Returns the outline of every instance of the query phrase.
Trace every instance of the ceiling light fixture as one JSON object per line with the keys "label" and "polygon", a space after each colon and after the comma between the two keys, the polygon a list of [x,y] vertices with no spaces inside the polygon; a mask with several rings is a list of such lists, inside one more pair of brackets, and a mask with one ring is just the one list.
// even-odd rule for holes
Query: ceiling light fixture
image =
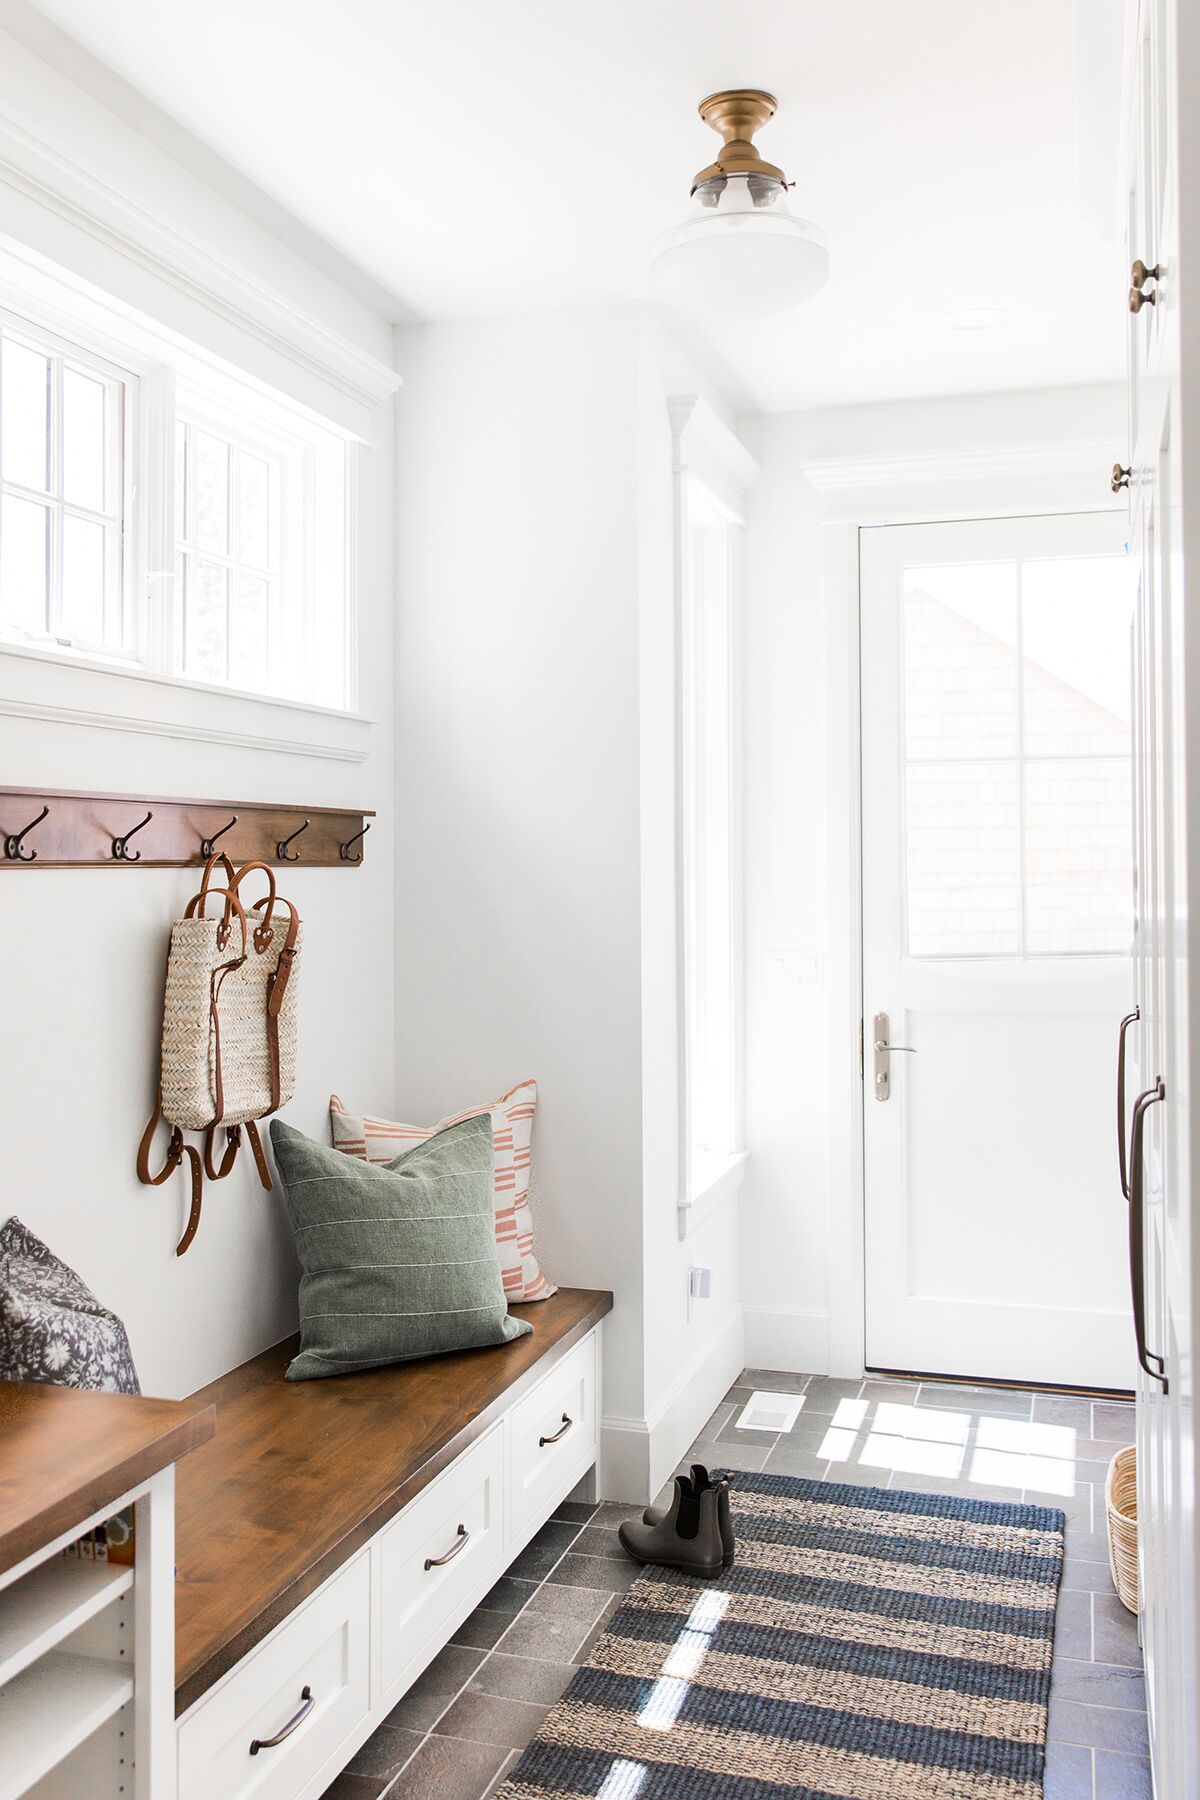
{"label": "ceiling light fixture", "polygon": [[699,106],[700,117],[724,138],[718,160],[698,173],[691,188],[692,206],[687,220],[660,236],[652,251],[655,286],[663,300],[717,320],[764,318],[785,311],[811,297],[828,279],[829,258],[825,235],[813,224],[790,215],[785,198],[789,185],[781,169],[761,159],[751,139],[776,113],[776,98],[760,90],[728,90],[708,96]]}
{"label": "ceiling light fixture", "polygon": [[1012,316],[1006,309],[981,307],[964,309],[946,314],[944,321],[950,328],[962,332],[977,332],[992,329],[1008,323]]}

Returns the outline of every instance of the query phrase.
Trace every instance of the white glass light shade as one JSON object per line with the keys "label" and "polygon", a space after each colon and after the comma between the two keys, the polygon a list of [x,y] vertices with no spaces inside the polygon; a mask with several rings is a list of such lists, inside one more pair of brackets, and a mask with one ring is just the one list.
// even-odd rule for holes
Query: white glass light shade
{"label": "white glass light shade", "polygon": [[706,182],[697,188],[688,219],[660,236],[651,253],[655,286],[660,297],[669,303],[716,320],[766,318],[799,304],[816,292],[828,279],[829,259],[825,236],[817,227],[788,213],[781,183],[741,175]]}

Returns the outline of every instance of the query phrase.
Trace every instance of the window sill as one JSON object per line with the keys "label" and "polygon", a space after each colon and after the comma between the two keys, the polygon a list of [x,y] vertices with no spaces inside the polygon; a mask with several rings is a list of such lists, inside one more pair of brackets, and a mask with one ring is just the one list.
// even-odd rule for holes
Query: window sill
{"label": "window sill", "polygon": [[0,643],[0,715],[40,719],[88,727],[245,746],[253,749],[357,763],[365,760],[371,748],[372,720],[364,715],[281,698],[255,695],[180,678],[155,674],[139,668],[21,644]]}
{"label": "window sill", "polygon": [[679,1235],[682,1239],[715,1211],[738,1193],[743,1183],[749,1155],[743,1151],[723,1159],[715,1160],[698,1172],[699,1178],[695,1186],[689,1189],[687,1198],[677,1202]]}

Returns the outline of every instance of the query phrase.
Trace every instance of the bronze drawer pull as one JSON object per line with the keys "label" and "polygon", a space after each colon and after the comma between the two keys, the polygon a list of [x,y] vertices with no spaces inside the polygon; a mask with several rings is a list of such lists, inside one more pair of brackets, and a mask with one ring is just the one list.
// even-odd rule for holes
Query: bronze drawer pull
{"label": "bronze drawer pull", "polygon": [[571,1428],[574,1421],[564,1412],[560,1429],[552,1435],[539,1437],[539,1448],[554,1444],[561,1440]]}
{"label": "bronze drawer pull", "polygon": [[424,1562],[424,1568],[426,1572],[434,1568],[443,1567],[454,1559],[465,1547],[470,1535],[464,1525],[460,1523],[457,1529],[456,1541],[448,1551],[440,1557],[432,1558],[427,1557]]}
{"label": "bronze drawer pull", "polygon": [[250,1756],[257,1755],[260,1750],[277,1747],[296,1730],[312,1710],[316,1703],[309,1686],[305,1685],[302,1691],[301,1698],[303,1703],[297,1712],[274,1736],[267,1739],[253,1739],[249,1747]]}

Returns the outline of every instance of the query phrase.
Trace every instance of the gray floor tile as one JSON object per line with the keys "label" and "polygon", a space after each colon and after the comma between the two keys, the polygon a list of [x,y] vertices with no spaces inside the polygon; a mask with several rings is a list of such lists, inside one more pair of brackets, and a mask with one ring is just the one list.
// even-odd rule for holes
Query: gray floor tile
{"label": "gray floor tile", "polygon": [[380,1778],[355,1775],[348,1772],[342,1773],[323,1793],[322,1800],[377,1800],[384,1789]]}
{"label": "gray floor tile", "polygon": [[466,1691],[549,1706],[559,1697],[576,1670],[568,1660],[558,1663],[536,1660],[496,1650],[484,1659],[471,1678]]}
{"label": "gray floor tile", "polygon": [[804,1390],[804,1405],[802,1409],[802,1418],[815,1414],[832,1415],[842,1401],[855,1399],[860,1395],[863,1384],[861,1379],[843,1379],[820,1376],[812,1376]]}
{"label": "gray floor tile", "polygon": [[734,1442],[718,1444],[704,1441],[699,1441],[691,1447],[679,1466],[679,1472],[687,1472],[692,1462],[699,1462],[711,1470],[727,1467],[749,1472],[760,1472],[764,1466],[767,1452],[765,1448]]}
{"label": "gray floor tile", "polygon": [[589,1633],[573,1658],[575,1663],[581,1665],[587,1662],[595,1643],[606,1631],[611,1620],[620,1607],[623,1599],[623,1595],[614,1595]]}
{"label": "gray floor tile", "polygon": [[793,1443],[789,1438],[781,1438],[770,1452],[765,1454],[765,1462],[762,1466],[770,1473],[815,1479],[823,1478],[829,1459],[819,1455],[801,1445]]}
{"label": "gray floor tile", "polygon": [[1092,1594],[1084,1592],[1060,1591],[1056,1613],[1054,1655],[1089,1662],[1093,1656],[1092,1623]]}
{"label": "gray floor tile", "polygon": [[880,1402],[909,1405],[915,1403],[920,1383],[869,1377],[863,1382],[860,1398],[866,1399],[873,1405]]}
{"label": "gray floor tile", "polygon": [[1000,1388],[984,1389],[952,1384],[921,1383],[916,1404],[921,1407],[929,1407],[966,1413],[975,1418],[1004,1417],[1031,1418],[1033,1396],[1027,1391]]}
{"label": "gray floor tile", "polygon": [[786,1393],[797,1393],[805,1391],[811,1381],[817,1378],[795,1372],[748,1369],[740,1376],[737,1388],[746,1390],[748,1398],[752,1391],[762,1391]]}
{"label": "gray floor tile", "polygon": [[1079,1589],[1101,1593],[1112,1593],[1113,1587],[1111,1572],[1108,1563],[1071,1556],[1069,1547],[1062,1574],[1062,1588],[1067,1589]]}
{"label": "gray floor tile", "polygon": [[487,1610],[480,1608],[468,1616],[454,1633],[451,1642],[455,1644],[483,1650],[492,1648],[512,1623],[518,1613]]}
{"label": "gray floor tile", "polygon": [[480,1603],[480,1610],[507,1613],[514,1616],[528,1602],[538,1584],[532,1580],[516,1580],[508,1574],[497,1581]]}
{"label": "gray floor tile", "polygon": [[1090,1437],[1092,1432],[1091,1410],[1092,1402],[1088,1399],[1075,1396],[1037,1393],[1033,1396],[1032,1417],[1035,1422],[1067,1427],[1075,1431],[1079,1437]]}
{"label": "gray floor tile", "polygon": [[388,1800],[479,1800],[485,1789],[511,1760],[511,1746],[434,1736],[426,1739],[404,1772],[401,1780],[389,1793]]}
{"label": "gray floor tile", "polygon": [[587,1524],[597,1511],[596,1503],[565,1500],[556,1507],[552,1517],[556,1521],[564,1521],[580,1524]]}
{"label": "gray floor tile", "polygon": [[739,1412],[731,1410],[730,1414],[715,1435],[706,1426],[705,1439],[709,1442],[716,1442],[719,1446],[737,1445],[759,1446],[770,1450],[780,1435],[777,1431],[765,1431],[740,1428],[737,1423]]}
{"label": "gray floor tile", "polygon": [[1092,1705],[1110,1706],[1144,1713],[1146,1704],[1144,1678],[1140,1669],[1091,1661],[1077,1660],[1056,1654],[1052,1668],[1052,1692],[1059,1699]]}
{"label": "gray floor tile", "polygon": [[1135,1423],[1135,1412],[1132,1403],[1095,1402],[1093,1406],[1093,1418],[1091,1435],[1102,1440],[1122,1444],[1134,1443]]}
{"label": "gray floor tile", "polygon": [[1048,1735],[1058,1741],[1136,1755],[1147,1753],[1147,1730],[1145,1713],[1109,1706],[1095,1706],[1056,1698],[1052,1692],[1050,1704]]}
{"label": "gray floor tile", "polygon": [[523,1749],[536,1734],[549,1709],[549,1704],[534,1704],[515,1699],[498,1697],[468,1689],[453,1705],[440,1722],[435,1736],[442,1739],[463,1738],[475,1743]]}
{"label": "gray floor tile", "polygon": [[347,1765],[347,1773],[377,1778],[385,1783],[391,1780],[408,1762],[422,1743],[424,1735],[422,1730],[395,1729],[387,1725],[380,1725]]}
{"label": "gray floor tile", "polygon": [[1121,1603],[1114,1594],[1093,1594],[1094,1644],[1094,1656],[1097,1661],[1141,1668],[1142,1664],[1141,1652],[1137,1640],[1136,1619]]}
{"label": "gray floor tile", "polygon": [[509,1567],[509,1576],[518,1580],[540,1581],[548,1575],[553,1566],[572,1544],[580,1529],[576,1524],[560,1521],[549,1521],[536,1535]]}
{"label": "gray floor tile", "polygon": [[593,1622],[615,1590],[607,1578],[611,1572],[606,1563],[603,1570],[605,1581],[603,1587],[588,1587],[584,1585],[560,1585],[557,1578],[539,1587],[530,1601],[526,1616],[548,1615]]}
{"label": "gray floor tile", "polygon": [[[891,1473],[888,1469],[862,1465],[855,1462],[840,1462],[830,1460],[821,1479],[844,1485],[884,1488],[889,1486]],[[776,1469],[770,1461],[767,1467],[774,1472],[783,1472]]]}
{"label": "gray floor tile", "polygon": [[557,1565],[547,1585],[585,1588],[591,1590],[601,1589],[610,1593],[627,1591],[639,1572],[639,1566],[629,1559],[616,1560],[578,1554],[571,1552]]}
{"label": "gray floor tile", "polygon": [[591,1617],[558,1616],[526,1610],[514,1620],[496,1648],[504,1654],[531,1658],[550,1663],[572,1661],[588,1636],[602,1608],[597,1608]]}
{"label": "gray floor tile", "polygon": [[620,1545],[616,1528],[608,1526],[589,1526],[582,1531],[572,1547],[576,1553],[625,1561],[625,1553]]}
{"label": "gray floor tile", "polygon": [[428,1731],[483,1661],[483,1649],[451,1645],[439,1653],[383,1721],[386,1727],[423,1733]]}
{"label": "gray floor tile", "polygon": [[641,1521],[645,1509],[640,1505],[627,1505],[619,1503],[604,1503],[599,1508],[592,1522],[596,1526],[604,1526],[614,1529],[625,1521]]}
{"label": "gray floor tile", "polygon": [[1089,1748],[1055,1742],[1047,1744],[1044,1778],[1044,1800],[1092,1800],[1093,1793],[1092,1778],[1093,1753]]}
{"label": "gray floor tile", "polygon": [[[520,1760],[521,1752],[514,1749],[509,1755],[494,1778],[489,1782],[479,1800],[491,1800],[508,1775],[514,1770]],[[401,1800],[401,1796],[397,1796],[395,1800]]]}
{"label": "gray floor tile", "polygon": [[1148,1758],[1097,1752],[1095,1756],[1095,1800],[1152,1800],[1150,1766]]}

